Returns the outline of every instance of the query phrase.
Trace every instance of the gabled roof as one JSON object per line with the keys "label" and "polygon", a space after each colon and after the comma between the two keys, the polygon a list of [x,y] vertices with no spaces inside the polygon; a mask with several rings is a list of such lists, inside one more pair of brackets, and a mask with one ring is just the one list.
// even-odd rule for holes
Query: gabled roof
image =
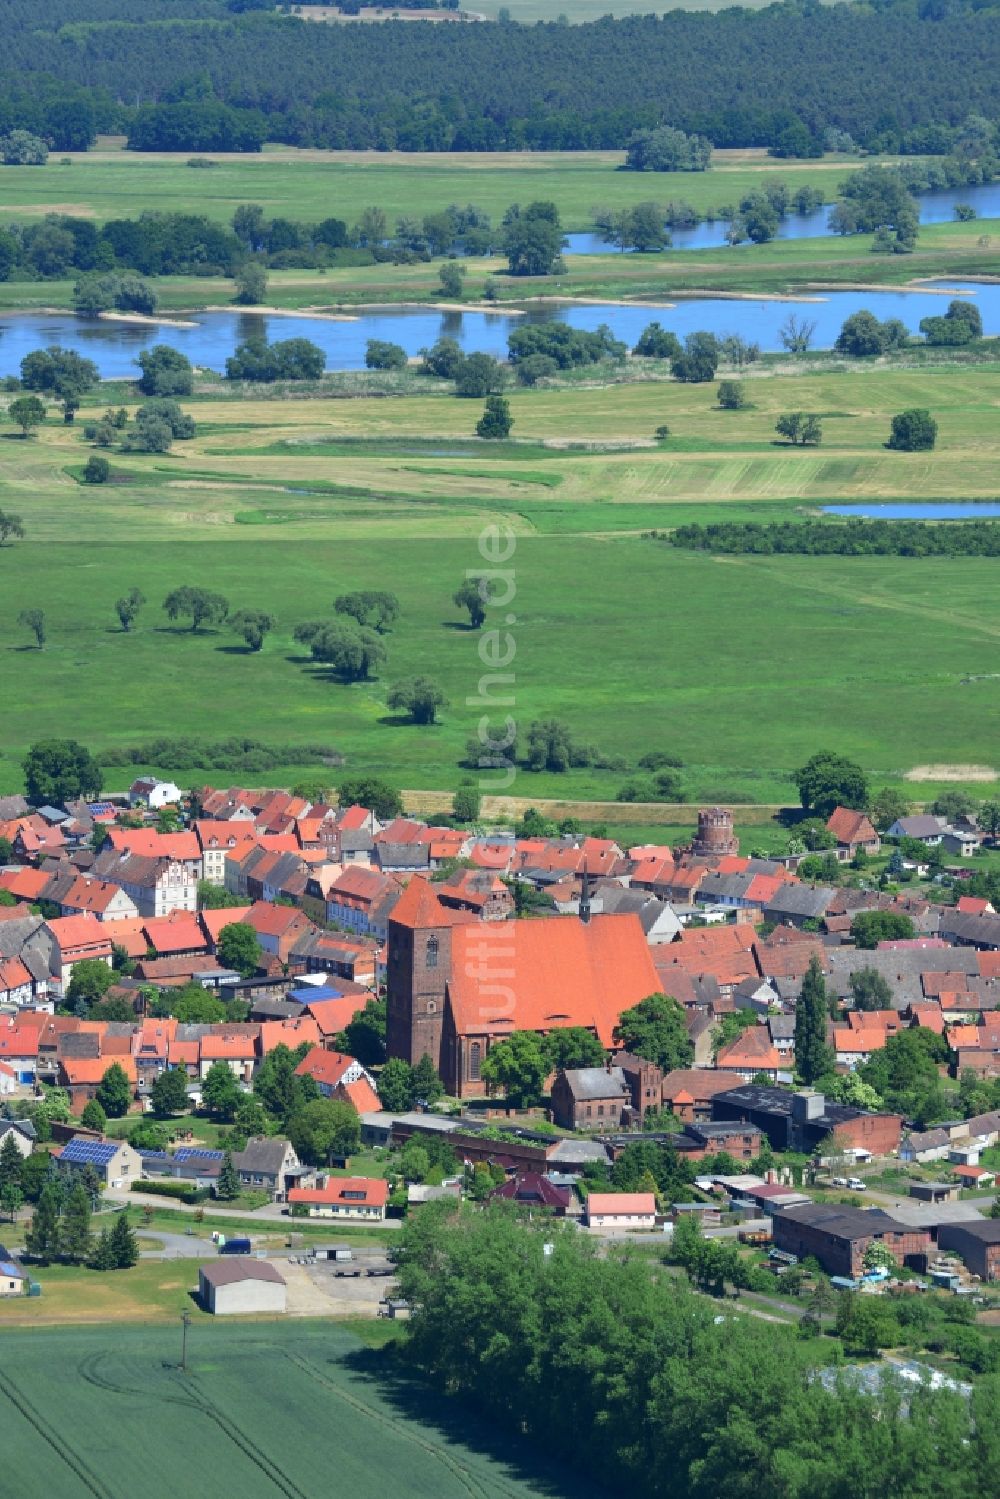
{"label": "gabled roof", "polygon": [[840,845],[849,845],[876,841],[877,834],[869,819],[864,813],[838,805],[827,820],[826,826]]}
{"label": "gabled roof", "polygon": [[76,948],[94,946],[105,948],[110,957],[113,943],[111,934],[112,924],[101,923],[93,916],[88,914],[53,919],[45,923],[64,954]]}
{"label": "gabled roof", "polygon": [[198,861],[201,857],[201,851],[195,832],[188,830],[170,833],[161,833],[152,828],[132,829],[111,826],[108,830],[108,839],[114,849],[141,856],[160,859],[165,858],[181,861]]}
{"label": "gabled roof", "polygon": [[356,1065],[356,1059],[342,1053],[323,1050],[317,1046],[312,1049],[298,1064],[295,1070],[297,1076],[311,1076],[317,1083],[333,1088],[340,1083],[344,1075],[351,1067]]}
{"label": "gabled roof", "polygon": [[[448,988],[456,1033],[504,1035],[518,1028],[547,1032],[572,1025],[593,1029],[607,1048],[622,1011],[661,989],[640,922],[634,915],[597,915],[588,924],[571,917],[462,925],[452,934],[452,965]],[[491,967],[504,973],[503,987],[514,1000],[498,998],[496,978],[489,978]]]}
{"label": "gabled roof", "polygon": [[176,911],[164,917],[145,919],[144,931],[149,943],[161,957],[184,952],[203,952],[207,946],[206,938],[195,913]]}
{"label": "gabled roof", "polygon": [[[752,1069],[774,1071],[787,1064],[773,1045],[767,1027],[762,1024],[745,1029],[738,1037],[720,1049],[717,1055],[718,1067],[744,1071]],[[881,1033],[879,1044],[883,1044]]]}
{"label": "gabled roof", "polygon": [[603,1215],[627,1215],[646,1216],[655,1214],[656,1208],[654,1193],[595,1193],[591,1192],[587,1199],[587,1208],[588,1216]]}
{"label": "gabled roof", "polygon": [[563,1070],[561,1075],[575,1102],[581,1102],[610,1099],[619,1101],[629,1097],[629,1091],[621,1068],[588,1067]]}
{"label": "gabled roof", "polygon": [[381,1102],[377,1093],[365,1076],[350,1083],[343,1083],[338,1086],[338,1094],[351,1104],[359,1114],[371,1112],[377,1112],[381,1110]]}
{"label": "gabled roof", "polygon": [[129,1082],[134,1084],[137,1080],[136,1060],[130,1055],[123,1054],[112,1056],[101,1056],[89,1058],[62,1057],[59,1064],[68,1086],[86,1085],[100,1083],[108,1069],[114,1065],[121,1066],[128,1078]]}
{"label": "gabled roof", "polygon": [[416,930],[467,924],[477,921],[473,912],[443,906],[430,883],[419,875],[414,875],[393,910],[390,919],[393,924],[407,927]]}
{"label": "gabled roof", "polygon": [[346,1207],[384,1207],[388,1198],[388,1182],[378,1179],[346,1177],[328,1177],[323,1188],[291,1188],[288,1193],[288,1202],[321,1205],[342,1205]]}

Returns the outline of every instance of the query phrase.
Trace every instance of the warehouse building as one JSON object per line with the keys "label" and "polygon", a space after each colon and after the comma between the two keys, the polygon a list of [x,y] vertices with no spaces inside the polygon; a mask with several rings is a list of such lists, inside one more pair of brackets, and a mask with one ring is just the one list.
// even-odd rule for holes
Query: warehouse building
{"label": "warehouse building", "polygon": [[238,1259],[220,1260],[199,1268],[199,1296],[206,1309],[216,1315],[247,1315],[286,1312],[286,1283],[276,1267],[270,1262],[243,1257]]}

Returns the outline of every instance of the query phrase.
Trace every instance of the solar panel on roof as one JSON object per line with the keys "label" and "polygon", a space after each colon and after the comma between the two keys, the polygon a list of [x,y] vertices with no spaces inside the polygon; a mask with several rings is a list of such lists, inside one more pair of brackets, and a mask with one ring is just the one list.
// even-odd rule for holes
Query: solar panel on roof
{"label": "solar panel on roof", "polygon": [[62,1150],[59,1160],[73,1164],[85,1165],[89,1164],[105,1166],[111,1162],[119,1147],[116,1143],[74,1138]]}
{"label": "solar panel on roof", "polygon": [[174,1159],[179,1163],[202,1160],[207,1161],[221,1161],[224,1155],[222,1151],[189,1147],[182,1147],[175,1152]]}

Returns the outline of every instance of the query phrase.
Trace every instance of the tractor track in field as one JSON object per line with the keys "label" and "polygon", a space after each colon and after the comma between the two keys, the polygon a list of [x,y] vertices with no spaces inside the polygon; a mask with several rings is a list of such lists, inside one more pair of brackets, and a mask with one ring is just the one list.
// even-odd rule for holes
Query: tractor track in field
{"label": "tractor track in field", "polygon": [[73,1473],[95,1499],[116,1499],[114,1494],[84,1460],[76,1455],[63,1440],[56,1435],[51,1426],[4,1374],[0,1374],[0,1392],[33,1428],[41,1439],[50,1449]]}
{"label": "tractor track in field", "polygon": [[322,1371],[301,1355],[285,1351],[285,1357],[299,1369],[358,1413],[381,1424],[397,1435],[402,1435],[445,1466],[461,1484],[471,1499],[490,1499],[490,1491],[440,1445],[427,1441],[383,1412],[351,1395],[324,1375]]}
{"label": "tractor track in field", "polygon": [[267,1455],[241,1428],[236,1422],[222,1412],[211,1400],[198,1384],[197,1377],[189,1373],[181,1376],[178,1370],[178,1378],[183,1378],[186,1386],[191,1387],[197,1398],[193,1403],[199,1411],[216,1424],[220,1431],[246,1456],[286,1499],[312,1499],[309,1495],[281,1470]]}

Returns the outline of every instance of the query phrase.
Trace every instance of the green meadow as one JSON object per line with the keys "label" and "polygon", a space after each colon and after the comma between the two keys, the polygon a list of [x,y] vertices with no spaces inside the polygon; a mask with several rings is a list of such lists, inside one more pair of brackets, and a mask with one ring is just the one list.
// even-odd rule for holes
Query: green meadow
{"label": "green meadow", "polygon": [[[75,477],[89,452],[80,429],[49,420],[34,439],[0,438],[1,504],[23,515],[27,538],[0,550],[0,790],[18,789],[24,747],[40,737],[71,732],[97,751],[168,733],[218,739],[244,734],[279,746],[323,744],[408,791],[450,792],[462,775],[463,750],[481,715],[479,642],[450,598],[468,570],[483,566],[477,539],[493,523],[514,535],[512,616],[514,713],[522,723],[555,715],[614,763],[555,775],[518,772],[512,796],[610,801],[645,752],[661,748],[682,758],[687,796],[766,805],[793,797],[790,772],[816,749],[830,744],[859,760],[877,781],[901,781],[916,766],[995,765],[1000,600],[990,559],[716,557],[679,551],[642,535],[697,518],[782,519],[843,499],[996,497],[1000,371],[994,366],[821,368],[791,377],[770,364],[749,379],[750,409],[722,413],[712,387],[662,382],[511,392],[515,441],[494,446],[469,437],[480,407],[440,393],[348,400],[202,396],[190,401],[200,435],[165,455],[110,455],[117,483],[85,487]],[[345,686],[292,640],[297,622],[328,616],[337,593],[364,587],[394,590],[402,606],[377,680]],[[232,631],[177,629],[160,608],[166,592],[185,583],[221,591],[235,608],[264,608],[278,622],[260,654],[248,653]],[[386,707],[391,682],[424,671],[440,682],[449,700],[439,725],[415,728]],[[893,454],[883,448],[892,412],[926,404],[940,422],[939,447],[928,455]],[[793,408],[822,413],[824,445],[805,451],[773,445],[775,414]],[[113,601],[136,585],[149,601],[132,633],[119,630]],[[30,606],[45,608],[48,640],[38,651],[16,616]],[[286,783],[308,767],[289,762],[268,778]],[[676,435],[658,445],[650,435],[664,421]],[[127,785],[132,769],[116,768],[108,786]],[[910,788],[916,797],[934,791],[932,779]]]}
{"label": "green meadow", "polygon": [[[548,1470],[533,1452],[498,1441],[487,1426],[407,1380],[391,1353],[368,1348],[350,1331],[329,1323],[256,1321],[227,1325],[197,1320],[188,1335],[188,1372],[180,1372],[180,1325],[4,1332],[0,1393],[5,1491],[25,1499],[118,1499],[192,1499],[210,1493],[253,1499],[311,1499],[333,1491],[370,1499],[392,1491],[419,1499],[585,1499],[585,1485]],[[181,1262],[176,1279],[190,1280],[192,1271]]]}

